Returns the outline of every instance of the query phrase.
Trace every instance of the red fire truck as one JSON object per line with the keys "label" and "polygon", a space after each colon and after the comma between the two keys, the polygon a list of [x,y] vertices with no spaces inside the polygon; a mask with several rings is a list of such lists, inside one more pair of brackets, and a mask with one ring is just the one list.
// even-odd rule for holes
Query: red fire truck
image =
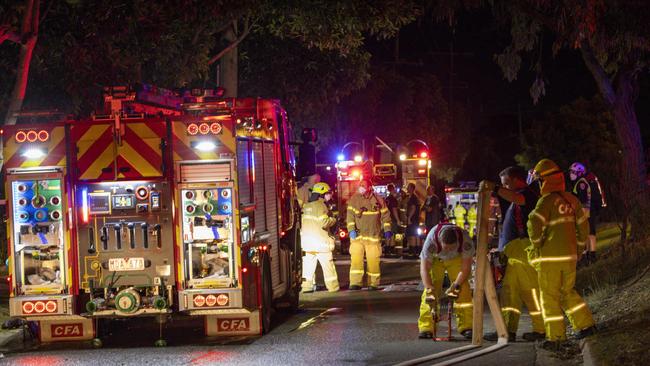
{"label": "red fire truck", "polygon": [[286,113],[277,100],[251,98],[223,99],[200,90],[184,96],[163,90],[145,89],[136,94],[125,88],[107,88],[105,111],[90,118],[30,126],[21,124],[4,129],[3,139],[8,209],[11,315],[39,322],[42,341],[83,340],[93,338],[97,330],[92,319],[143,316],[154,316],[162,319],[173,313],[204,317],[206,335],[247,335],[268,332],[274,305],[297,307],[301,273],[295,197],[294,158],[289,143],[291,132]]}

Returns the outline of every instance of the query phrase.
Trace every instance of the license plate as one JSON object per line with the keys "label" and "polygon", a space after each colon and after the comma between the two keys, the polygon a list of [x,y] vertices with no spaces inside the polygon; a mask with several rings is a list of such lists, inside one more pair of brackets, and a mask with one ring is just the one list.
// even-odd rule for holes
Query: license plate
{"label": "license plate", "polygon": [[144,270],[145,267],[144,262],[144,258],[109,258],[109,271],[137,271]]}

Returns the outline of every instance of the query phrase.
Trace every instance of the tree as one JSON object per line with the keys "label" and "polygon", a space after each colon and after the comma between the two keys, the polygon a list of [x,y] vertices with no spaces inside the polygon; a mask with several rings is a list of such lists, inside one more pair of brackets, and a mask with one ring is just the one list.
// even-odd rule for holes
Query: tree
{"label": "tree", "polygon": [[494,2],[494,10],[499,18],[509,25],[512,40],[503,53],[496,56],[496,60],[509,80],[515,80],[521,67],[523,57],[527,55],[533,59],[534,69],[537,74],[536,80],[531,87],[531,95],[536,100],[545,94],[543,59],[545,42],[544,37],[552,37],[551,49],[554,55],[563,49],[579,51],[585,65],[593,77],[602,98],[612,116],[617,138],[622,150],[620,182],[624,201],[633,203],[631,213],[633,236],[640,236],[650,230],[647,214],[648,200],[647,172],[639,126],[634,104],[638,93],[639,75],[647,70],[650,47],[650,9],[645,1],[591,0],[503,0]]}
{"label": "tree", "polygon": [[622,229],[623,240],[626,232],[628,218],[634,203],[627,200],[623,192],[620,179],[623,158],[621,147],[617,138],[612,115],[600,96],[590,100],[580,99],[547,114],[543,118],[532,123],[525,132],[526,140],[521,153],[516,156],[517,163],[527,168],[532,167],[542,158],[551,158],[563,168],[567,168],[574,162],[581,162],[597,175],[605,192],[607,199],[608,206],[606,214],[622,224]]}
{"label": "tree", "polygon": [[16,115],[21,109],[27,88],[28,77],[33,53],[38,38],[40,18],[40,0],[25,0],[21,9],[23,13],[22,20],[19,31],[13,29],[13,25],[9,22],[0,25],[0,45],[6,41],[10,41],[19,46],[19,55],[16,68],[14,85],[10,96],[4,123],[8,125],[12,125],[16,123]]}

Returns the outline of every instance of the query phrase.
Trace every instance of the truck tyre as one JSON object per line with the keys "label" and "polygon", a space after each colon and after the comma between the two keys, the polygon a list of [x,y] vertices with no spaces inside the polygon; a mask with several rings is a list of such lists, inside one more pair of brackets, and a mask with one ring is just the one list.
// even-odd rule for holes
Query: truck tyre
{"label": "truck tyre", "polygon": [[272,287],[270,265],[270,261],[268,256],[264,256],[261,271],[261,288],[262,296],[261,312],[260,316],[262,321],[262,333],[265,334],[269,332],[271,328],[272,312],[273,311],[272,296],[273,292]]}

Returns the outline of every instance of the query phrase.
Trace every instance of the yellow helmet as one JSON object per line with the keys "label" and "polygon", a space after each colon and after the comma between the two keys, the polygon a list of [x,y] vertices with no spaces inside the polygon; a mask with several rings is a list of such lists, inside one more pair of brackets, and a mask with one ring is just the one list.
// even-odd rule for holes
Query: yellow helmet
{"label": "yellow helmet", "polygon": [[558,165],[553,161],[549,159],[541,159],[536,165],[534,169],[533,174],[536,179],[543,179],[547,177],[558,173],[562,173],[562,172]]}
{"label": "yellow helmet", "polygon": [[320,195],[330,192],[330,187],[327,183],[321,182],[317,183],[312,187],[312,192],[315,193],[322,194]]}

